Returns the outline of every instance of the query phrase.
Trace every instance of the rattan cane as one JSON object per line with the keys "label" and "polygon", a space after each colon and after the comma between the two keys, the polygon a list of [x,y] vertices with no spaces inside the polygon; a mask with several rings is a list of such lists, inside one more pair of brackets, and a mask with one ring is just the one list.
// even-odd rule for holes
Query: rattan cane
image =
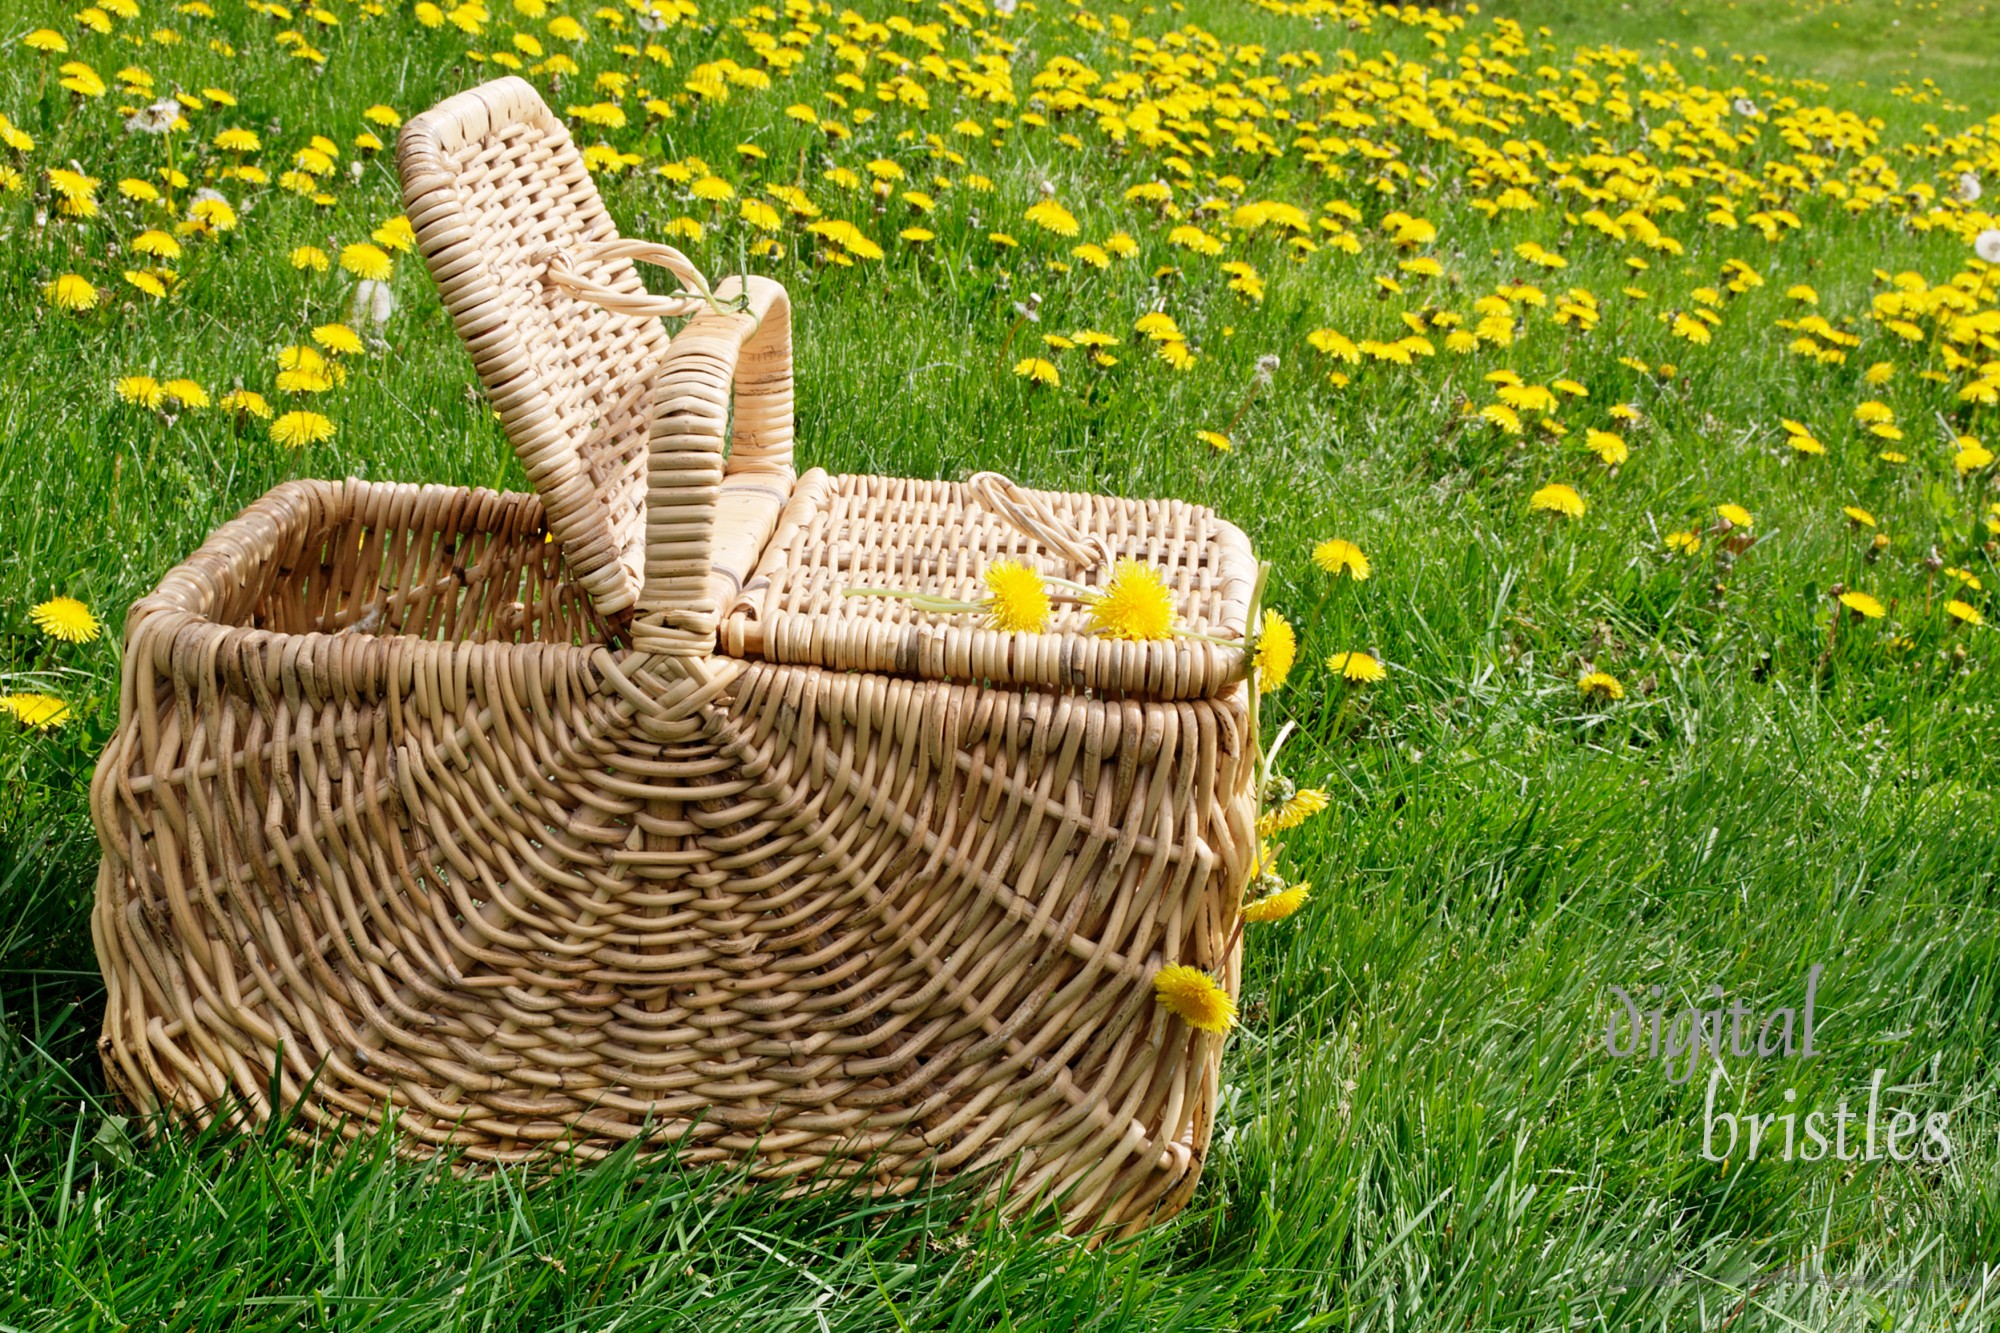
{"label": "rattan cane", "polygon": [[[528,246],[489,147],[463,159],[508,231],[500,240],[411,214],[476,357],[573,298],[594,308],[559,339],[591,385],[588,338],[655,364],[636,560],[580,564],[555,521],[557,498],[350,481],[282,485],[222,529],[130,612],[119,728],[98,768],[91,803],[105,852],[92,924],[109,992],[103,1049],[111,1080],[142,1107],[252,1126],[296,1105],[295,1133],[361,1136],[390,1116],[408,1152],[456,1151],[470,1162],[601,1155],[633,1140],[692,1162],[747,1162],[760,1178],[903,1192],[934,1176],[986,1170],[1010,1209],[1051,1198],[1074,1228],[1133,1227],[1175,1211],[1190,1193],[1209,1141],[1221,1047],[1156,1004],[1150,978],[1166,962],[1204,966],[1236,988],[1232,929],[1254,844],[1250,733],[1240,651],[1207,643],[1114,644],[1088,634],[1072,606],[1049,635],[1008,635],[840,591],[862,581],[963,595],[1003,555],[1088,583],[1107,557],[1131,555],[1161,567],[1187,624],[1219,639],[1243,635],[1253,570],[1242,534],[1195,505],[1028,492],[987,476],[965,485],[791,472],[789,312],[777,285],[755,278],[666,341],[632,333],[664,299],[596,281],[574,251],[504,271],[504,280],[566,295],[451,291],[459,254]],[[411,122],[404,164],[520,138],[505,124],[483,139],[435,117],[513,100],[517,123],[542,123],[511,80]],[[639,578],[623,608],[594,577],[614,566]],[[516,422],[574,410],[523,399],[501,409]],[[623,456],[599,492],[629,485]],[[505,169],[521,190],[544,177]]]}

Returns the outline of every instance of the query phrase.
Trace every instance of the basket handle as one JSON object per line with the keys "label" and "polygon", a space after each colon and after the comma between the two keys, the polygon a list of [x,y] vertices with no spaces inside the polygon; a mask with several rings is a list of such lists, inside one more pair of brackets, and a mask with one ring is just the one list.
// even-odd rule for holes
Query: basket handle
{"label": "basket handle", "polygon": [[716,531],[718,522],[742,521],[733,510],[718,510],[725,476],[752,474],[790,478],[793,461],[793,377],[790,304],[783,286],[765,277],[730,277],[716,287],[715,300],[741,309],[721,308],[702,299],[693,318],[672,339],[656,377],[647,493],[644,579],[631,641],[638,650],[673,656],[705,656],[713,651],[719,610],[712,553],[733,535]]}
{"label": "basket handle", "polygon": [[[540,250],[535,257],[544,264],[546,282],[614,313],[665,318],[684,318],[708,307],[708,283],[688,258],[674,247],[640,239],[614,238],[607,241],[582,244],[576,256],[553,246]],[[622,259],[663,266],[680,279],[684,289],[667,296],[622,291],[581,277],[573,266],[576,259],[603,261]]]}
{"label": "basket handle", "polygon": [[1109,562],[1109,552],[1101,538],[1095,535],[1083,533],[1057,515],[1044,500],[1025,491],[1004,475],[991,471],[974,474],[966,483],[968,489],[979,502],[1019,531],[1049,549],[1058,552],[1076,569],[1087,572]]}

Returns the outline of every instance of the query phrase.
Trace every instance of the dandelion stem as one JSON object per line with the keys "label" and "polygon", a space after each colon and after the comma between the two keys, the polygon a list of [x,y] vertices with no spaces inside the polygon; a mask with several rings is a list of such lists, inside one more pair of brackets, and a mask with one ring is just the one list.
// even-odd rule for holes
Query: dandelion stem
{"label": "dandelion stem", "polygon": [[947,614],[979,613],[988,610],[984,605],[974,602],[899,589],[857,587],[844,590],[844,596],[852,597],[869,596],[905,600],[925,611]]}
{"label": "dandelion stem", "polygon": [[999,353],[999,361],[1002,367],[1006,365],[1012,344],[1022,327],[1028,320],[1028,315],[1024,313],[1017,317],[1009,329]]}

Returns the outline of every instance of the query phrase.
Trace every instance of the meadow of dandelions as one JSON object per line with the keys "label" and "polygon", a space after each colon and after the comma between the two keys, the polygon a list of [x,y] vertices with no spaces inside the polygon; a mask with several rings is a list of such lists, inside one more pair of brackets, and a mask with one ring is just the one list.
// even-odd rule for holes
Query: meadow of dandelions
{"label": "meadow of dandelions", "polygon": [[[1458,397],[1448,435],[1511,459],[1524,543],[1579,524],[1616,525],[1655,567],[1720,590],[1773,532],[1815,523],[1843,537],[1814,593],[1825,667],[1855,644],[1970,671],[1980,659],[2000,517],[1991,489],[2000,424],[2000,121],[1909,86],[1934,119],[1907,137],[1752,58],[1557,46],[1504,17],[1350,0],[1263,0],[1295,40],[1282,47],[1225,40],[1186,14],[1094,4],[704,5],[688,0],[276,4],[100,0],[0,45],[11,91],[0,105],[0,199],[20,220],[10,282],[41,323],[109,338],[203,307],[204,289],[255,253],[281,277],[252,318],[269,333],[262,356],[215,365],[189,323],[176,361],[136,355],[91,387],[127,442],[215,424],[241,449],[299,455],[367,433],[353,390],[388,374],[398,290],[428,292],[384,167],[410,103],[384,79],[371,95],[280,116],[264,70],[320,79],[386,50],[423,48],[476,79],[518,73],[564,115],[607,194],[647,206],[647,231],[716,269],[980,276],[1007,296],[979,351],[1030,402],[1169,398],[1185,382],[1209,385],[1203,423],[1156,446],[1254,470],[1259,413],[1287,394],[1342,409],[1447,382]],[[1785,468],[1785,486],[1683,502],[1667,524],[1630,475],[1656,445],[1655,405],[1694,399],[1748,356],[1781,355],[1808,386],[1786,410],[1714,427]],[[106,675],[120,606],[90,606],[81,589],[48,583],[21,590],[12,614],[37,669],[10,671],[0,706],[25,733],[51,733],[77,721],[60,681]],[[1084,598],[1094,633],[1137,640],[1179,633],[1157,571],[1127,562],[1096,588],[1052,588],[1023,566],[995,564],[978,601],[919,605],[1026,633],[1047,628],[1051,594]],[[1280,838],[1326,802],[1278,773],[1276,746],[1260,774],[1264,838],[1242,922],[1277,922],[1309,904],[1309,885],[1282,872]],[[1324,531],[1264,555],[1305,598],[1364,597],[1377,559],[1350,532]],[[1266,607],[1250,629],[1251,676],[1275,718],[1313,625]],[[1396,664],[1373,642],[1324,643],[1300,668],[1323,676],[1343,722],[1356,692],[1393,689]],[[1213,981],[1166,970],[1160,1000],[1197,1027],[1224,1032],[1234,1017]],[[1646,683],[1585,660],[1563,686],[1590,708],[1616,709]],[[1265,325],[1278,278],[1312,284],[1311,327]],[[734,147],[697,155],[675,145],[722,126]],[[1261,349],[1225,384],[1218,363],[1227,345]],[[1868,262],[1886,244],[1926,253],[1926,263]],[[1074,172],[1037,180],[1031,164],[1061,157]]]}

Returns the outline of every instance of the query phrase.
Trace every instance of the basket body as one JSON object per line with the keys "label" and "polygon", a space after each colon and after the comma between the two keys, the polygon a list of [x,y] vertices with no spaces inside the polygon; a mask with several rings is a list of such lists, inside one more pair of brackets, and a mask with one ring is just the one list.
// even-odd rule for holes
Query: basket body
{"label": "basket body", "polygon": [[[786,564],[843,539],[784,524],[734,611],[719,653],[681,656],[625,648],[547,539],[537,497],[353,482],[287,483],[220,530],[130,615],[118,730],[98,769],[91,802],[104,852],[92,927],[110,994],[102,1050],[111,1080],[141,1107],[253,1125],[297,1104],[296,1133],[362,1135],[391,1114],[407,1150],[507,1163],[557,1152],[591,1158],[634,1140],[692,1163],[748,1160],[760,1177],[798,1182],[851,1177],[869,1191],[902,1192],[935,1175],[987,1169],[1010,1209],[1051,1199],[1072,1228],[1134,1227],[1177,1210],[1191,1191],[1209,1140],[1221,1046],[1154,1003],[1150,976],[1167,961],[1212,968],[1234,992],[1238,957],[1225,951],[1255,842],[1246,692],[1227,680],[1159,699],[1111,680],[1085,687],[994,670],[842,669],[746,643],[745,625],[783,611]],[[1191,617],[1225,580],[1187,564],[1180,592]],[[1115,540],[1166,540],[1136,509],[1107,521]]]}

